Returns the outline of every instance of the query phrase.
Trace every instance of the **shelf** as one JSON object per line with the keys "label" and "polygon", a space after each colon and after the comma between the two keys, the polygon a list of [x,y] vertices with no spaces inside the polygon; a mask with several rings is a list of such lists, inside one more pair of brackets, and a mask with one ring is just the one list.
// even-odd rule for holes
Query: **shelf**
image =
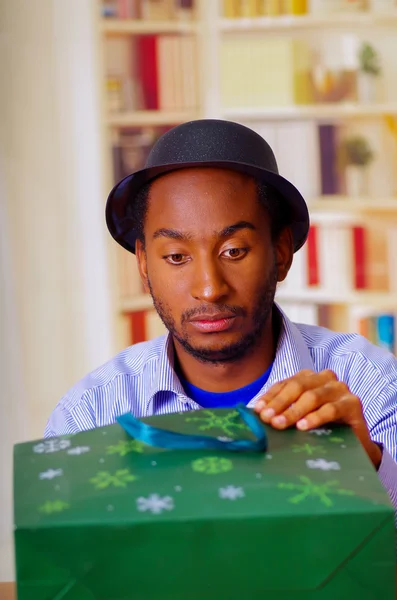
{"label": "shelf", "polygon": [[387,292],[364,291],[340,292],[333,292],[314,288],[312,289],[299,290],[292,292],[279,288],[276,294],[276,301],[296,303],[331,304],[349,305],[349,307],[360,306],[369,306],[372,308],[381,310],[390,309],[396,310],[397,304],[397,295]]}
{"label": "shelf", "polygon": [[121,113],[109,114],[107,118],[108,126],[119,127],[151,126],[160,125],[174,125],[188,121],[198,119],[198,114],[193,111],[171,111],[149,110],[138,111]]}
{"label": "shelf", "polygon": [[153,309],[153,302],[150,294],[142,294],[135,296],[121,300],[119,309],[123,313],[138,311],[142,310]]}
{"label": "shelf", "polygon": [[383,26],[381,27],[395,26],[397,23],[397,12],[381,14],[361,13],[352,13],[342,14],[314,15],[305,15],[297,16],[289,15],[270,17],[242,18],[230,19],[223,18],[219,22],[219,29],[224,32],[241,32],[266,31],[266,33],[274,33],[282,31],[316,29],[323,27],[329,28],[339,28],[350,27],[348,28]]}
{"label": "shelf", "polygon": [[353,198],[345,196],[324,196],[310,201],[308,200],[309,211],[311,214],[322,213],[350,213],[380,212],[385,213],[397,211],[397,196],[394,198]]}
{"label": "shelf", "polygon": [[249,108],[225,108],[221,110],[223,118],[234,120],[291,120],[314,119],[314,120],[331,119],[378,117],[389,114],[397,115],[397,103],[389,103],[368,105],[361,105],[354,103],[341,103],[309,105],[296,105],[277,107]]}
{"label": "shelf", "polygon": [[[396,310],[397,304],[397,295],[387,292],[362,291],[342,292],[332,292],[316,288],[294,291],[284,290],[282,287],[277,290],[276,297],[276,301],[291,303],[333,304],[348,305],[349,307],[358,306],[369,306],[378,310],[391,309]],[[131,298],[122,300],[119,308],[122,313],[153,309],[153,303],[150,295],[142,294]]]}
{"label": "shelf", "polygon": [[148,34],[175,33],[192,34],[198,32],[198,26],[196,22],[188,21],[151,21],[128,19],[115,19],[107,18],[101,20],[101,31],[108,35]]}

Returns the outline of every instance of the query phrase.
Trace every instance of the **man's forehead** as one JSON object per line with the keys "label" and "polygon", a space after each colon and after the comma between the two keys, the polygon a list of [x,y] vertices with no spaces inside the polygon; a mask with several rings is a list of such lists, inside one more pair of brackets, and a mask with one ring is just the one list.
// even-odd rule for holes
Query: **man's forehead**
{"label": "man's forehead", "polygon": [[217,188],[227,187],[233,190],[250,187],[255,188],[255,180],[251,177],[243,173],[226,168],[208,167],[191,167],[170,172],[155,179],[152,185],[152,191],[154,192],[166,189],[173,189],[184,186],[189,187],[193,187],[198,186],[203,187],[206,185],[210,186],[213,190]]}

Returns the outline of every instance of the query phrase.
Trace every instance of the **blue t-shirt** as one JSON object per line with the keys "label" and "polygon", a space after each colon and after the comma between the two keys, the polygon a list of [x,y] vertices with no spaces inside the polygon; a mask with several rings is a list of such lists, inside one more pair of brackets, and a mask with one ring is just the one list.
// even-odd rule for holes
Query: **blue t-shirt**
{"label": "blue t-shirt", "polygon": [[247,405],[261,389],[268,379],[272,368],[272,364],[261,377],[244,387],[239,389],[221,393],[205,391],[189,383],[180,377],[181,383],[187,395],[198,404],[204,408],[234,408],[241,403]]}

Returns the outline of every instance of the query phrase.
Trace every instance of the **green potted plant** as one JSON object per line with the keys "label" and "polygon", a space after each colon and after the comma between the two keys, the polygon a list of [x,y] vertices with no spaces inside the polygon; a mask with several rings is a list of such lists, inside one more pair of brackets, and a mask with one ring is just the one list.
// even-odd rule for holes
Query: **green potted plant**
{"label": "green potted plant", "polygon": [[369,42],[364,42],[359,49],[358,60],[359,64],[358,87],[358,97],[360,102],[365,103],[371,103],[376,101],[377,97],[377,90],[380,74],[381,76],[381,68],[379,56],[374,47]]}
{"label": "green potted plant", "polygon": [[374,153],[369,143],[366,138],[360,135],[352,135],[343,141],[341,149],[341,158],[345,174],[346,192],[348,196],[353,197],[363,196],[368,194],[368,187],[367,182],[368,176],[368,167],[374,159]]}

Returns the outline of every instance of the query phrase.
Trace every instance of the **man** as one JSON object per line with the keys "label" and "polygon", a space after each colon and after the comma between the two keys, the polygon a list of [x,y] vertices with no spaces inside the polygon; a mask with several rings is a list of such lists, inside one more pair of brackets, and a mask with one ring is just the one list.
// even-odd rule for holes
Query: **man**
{"label": "man", "polygon": [[318,428],[336,420],[353,427],[397,509],[397,361],[393,356],[374,346],[358,335],[335,334],[323,328],[292,324],[274,303],[277,283],[285,280],[294,254],[303,245],[308,235],[309,219],[305,201],[293,185],[279,175],[274,155],[267,143],[250,129],[234,123],[215,120],[199,120],[174,127],[155,144],[144,169],[127,177],[113,189],[108,199],[106,214],[111,235],[128,251],[135,252],[143,284],[152,296],[155,308],[169,331],[169,335],[128,348],[77,384],[58,404],[47,425],[46,436],[66,434],[113,423],[118,415],[128,412],[138,416],[194,410],[204,407],[232,407],[241,402],[255,408],[263,421],[278,429],[293,427],[303,430]]}

